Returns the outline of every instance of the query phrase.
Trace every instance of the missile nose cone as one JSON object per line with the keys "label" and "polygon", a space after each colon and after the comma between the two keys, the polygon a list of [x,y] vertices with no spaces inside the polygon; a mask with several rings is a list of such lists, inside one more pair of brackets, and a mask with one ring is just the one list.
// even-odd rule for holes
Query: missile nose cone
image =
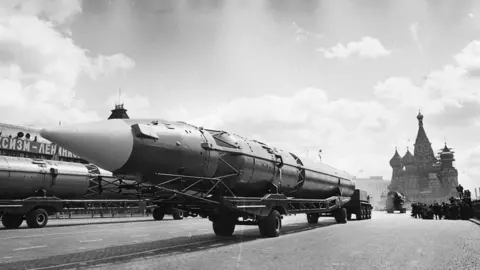
{"label": "missile nose cone", "polygon": [[128,160],[131,154],[133,147],[133,136],[131,132],[131,128],[127,123],[120,119],[112,119],[103,121],[62,126],[41,130],[40,135],[44,138],[64,148],[86,160],[106,170],[114,171],[122,167]]}

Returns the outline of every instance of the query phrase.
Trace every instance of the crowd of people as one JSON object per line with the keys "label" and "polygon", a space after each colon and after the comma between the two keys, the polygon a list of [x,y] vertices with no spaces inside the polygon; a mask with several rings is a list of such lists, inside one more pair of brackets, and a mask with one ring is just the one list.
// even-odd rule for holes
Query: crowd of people
{"label": "crowd of people", "polygon": [[412,208],[412,217],[416,218],[429,219],[445,219],[456,220],[458,219],[467,220],[474,217],[472,202],[469,190],[465,190],[465,192],[460,184],[457,189],[460,198],[456,198],[452,197],[449,198],[450,203],[441,202],[443,203],[434,202],[433,204],[429,204],[417,202],[411,204]]}

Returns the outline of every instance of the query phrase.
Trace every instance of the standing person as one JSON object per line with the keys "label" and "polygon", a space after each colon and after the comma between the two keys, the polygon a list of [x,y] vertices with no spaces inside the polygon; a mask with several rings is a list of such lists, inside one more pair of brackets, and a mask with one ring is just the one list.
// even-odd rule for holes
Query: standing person
{"label": "standing person", "polygon": [[463,190],[464,190],[462,185],[460,183],[457,187],[457,190],[459,194],[461,200],[463,197]]}
{"label": "standing person", "polygon": [[440,205],[435,201],[433,206],[433,210],[434,218],[437,220],[441,219],[440,209]]}

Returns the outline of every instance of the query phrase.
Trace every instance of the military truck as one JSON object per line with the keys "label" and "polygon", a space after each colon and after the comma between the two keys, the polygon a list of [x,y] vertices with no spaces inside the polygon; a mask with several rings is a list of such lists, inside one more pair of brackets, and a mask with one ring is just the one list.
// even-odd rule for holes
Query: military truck
{"label": "military truck", "polygon": [[371,219],[371,214],[373,207],[370,202],[370,197],[365,190],[355,189],[353,195],[351,196],[351,200],[344,205],[347,211],[347,220],[351,220],[352,213],[353,215],[354,213],[357,220]]}
{"label": "military truck", "polygon": [[404,207],[405,201],[405,197],[402,193],[395,191],[389,191],[387,195],[386,202],[386,209],[387,213],[394,213],[394,211],[398,211],[401,213],[406,213],[406,208]]}

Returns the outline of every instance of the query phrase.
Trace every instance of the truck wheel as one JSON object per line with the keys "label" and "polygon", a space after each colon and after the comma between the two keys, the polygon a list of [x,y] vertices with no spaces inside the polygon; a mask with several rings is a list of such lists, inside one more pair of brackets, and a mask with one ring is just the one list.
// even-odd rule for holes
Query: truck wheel
{"label": "truck wheel", "polygon": [[347,212],[347,220],[351,220],[352,216],[352,213],[348,211]]}
{"label": "truck wheel", "polygon": [[362,211],[363,210],[359,209],[356,211],[356,220],[363,220]]}
{"label": "truck wheel", "polygon": [[371,219],[371,215],[372,211],[371,209],[366,210],[369,212],[367,212],[368,214],[368,219]]}
{"label": "truck wheel", "polygon": [[164,209],[163,209],[159,207],[155,207],[153,211],[152,216],[154,219],[155,220],[161,220],[163,219],[165,214]]}
{"label": "truck wheel", "polygon": [[336,210],[336,211],[334,215],[335,219],[337,223],[347,223],[347,210],[344,208],[343,208]]}
{"label": "truck wheel", "polygon": [[174,211],[172,214],[174,220],[179,220],[183,219],[183,212],[181,211]]}
{"label": "truck wheel", "polygon": [[221,236],[226,237],[232,236],[233,232],[234,232],[237,219],[237,217],[235,216],[230,216],[226,215],[228,216],[223,216],[217,217],[212,220],[212,225],[214,232],[217,236]]}
{"label": "truck wheel", "polygon": [[7,229],[15,229],[19,228],[23,221],[22,215],[6,213],[2,217],[2,222],[3,226]]}
{"label": "truck wheel", "polygon": [[318,214],[312,213],[314,214],[307,214],[307,220],[309,224],[317,224],[319,219],[319,214]]}
{"label": "truck wheel", "polygon": [[268,216],[266,217],[261,217],[258,222],[258,227],[260,231],[260,235],[263,237],[278,237],[280,234],[282,227],[282,216],[278,210],[272,210]]}
{"label": "truck wheel", "polygon": [[26,221],[29,228],[44,228],[48,221],[48,213],[43,209],[35,209],[30,211],[29,211],[26,216]]}
{"label": "truck wheel", "polygon": [[268,216],[266,217],[261,217],[259,220],[259,224],[258,224],[260,232],[261,237],[278,237],[280,234],[282,225],[281,222],[281,215],[278,210],[272,210]]}

